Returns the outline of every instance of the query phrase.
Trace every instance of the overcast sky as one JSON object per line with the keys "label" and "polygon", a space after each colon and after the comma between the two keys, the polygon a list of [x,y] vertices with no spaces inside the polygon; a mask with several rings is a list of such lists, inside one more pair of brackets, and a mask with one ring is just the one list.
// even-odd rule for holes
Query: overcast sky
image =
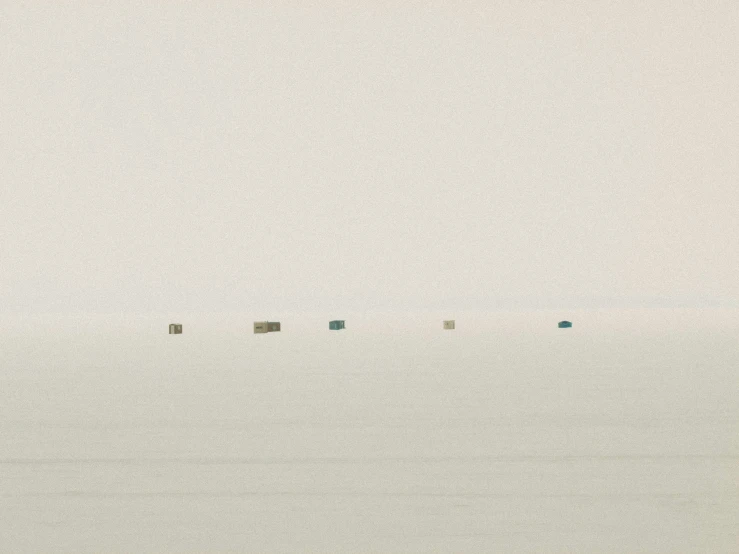
{"label": "overcast sky", "polygon": [[511,2],[370,2],[2,2],[0,8],[0,306],[7,311],[131,311],[315,309],[557,307],[680,305],[739,306],[739,5],[736,1]]}

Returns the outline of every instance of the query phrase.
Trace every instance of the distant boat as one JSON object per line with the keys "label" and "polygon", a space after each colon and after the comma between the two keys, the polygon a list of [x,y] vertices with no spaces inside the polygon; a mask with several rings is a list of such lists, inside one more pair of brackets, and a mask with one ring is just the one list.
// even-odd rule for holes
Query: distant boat
{"label": "distant boat", "polygon": [[345,329],[345,320],[334,320],[329,322],[329,330],[338,330]]}
{"label": "distant boat", "polygon": [[446,320],[444,321],[443,322],[443,329],[446,330],[454,330],[455,328],[455,320]]}
{"label": "distant boat", "polygon": [[169,327],[169,334],[182,334],[182,324],[170,324]]}
{"label": "distant boat", "polygon": [[572,326],[572,322],[568,321],[560,321],[558,324],[558,328],[571,328]]}

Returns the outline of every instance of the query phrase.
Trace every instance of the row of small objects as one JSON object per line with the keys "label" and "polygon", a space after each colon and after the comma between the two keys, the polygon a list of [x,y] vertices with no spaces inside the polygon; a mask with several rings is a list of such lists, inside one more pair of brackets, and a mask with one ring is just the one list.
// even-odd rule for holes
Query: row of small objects
{"label": "row of small objects", "polygon": [[[280,322],[273,322],[263,321],[261,322],[254,322],[254,333],[259,334],[282,331]],[[334,320],[329,322],[329,330],[341,330],[346,328],[344,320]],[[182,334],[183,324],[174,323],[169,325],[169,334]],[[443,320],[443,330],[455,330],[455,320]],[[572,323],[568,321],[561,321],[557,324],[559,328],[572,328]]]}

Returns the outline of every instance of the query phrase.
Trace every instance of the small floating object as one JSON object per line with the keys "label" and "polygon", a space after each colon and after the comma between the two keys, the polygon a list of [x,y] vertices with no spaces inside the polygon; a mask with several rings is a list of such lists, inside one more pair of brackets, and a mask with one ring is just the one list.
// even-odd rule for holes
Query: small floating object
{"label": "small floating object", "polygon": [[443,323],[443,329],[446,330],[454,330],[455,328],[455,320],[444,320]]}
{"label": "small floating object", "polygon": [[329,322],[329,330],[338,330],[345,329],[345,320],[334,320]]}
{"label": "small floating object", "polygon": [[572,322],[568,321],[560,321],[558,324],[558,328],[571,328],[572,326]]}
{"label": "small floating object", "polygon": [[278,332],[282,329],[281,328],[280,322],[268,322],[268,332]]}
{"label": "small floating object", "polygon": [[169,334],[182,334],[182,324],[174,324],[174,323],[169,325]]}

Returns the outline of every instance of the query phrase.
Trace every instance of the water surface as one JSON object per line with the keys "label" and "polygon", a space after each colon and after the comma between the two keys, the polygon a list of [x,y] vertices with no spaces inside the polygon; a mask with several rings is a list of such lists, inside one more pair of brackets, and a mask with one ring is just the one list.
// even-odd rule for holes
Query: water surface
{"label": "water surface", "polygon": [[[182,336],[167,335],[168,319],[159,317],[4,317],[0,353],[0,550],[10,552],[656,552],[737,552],[739,521],[738,319],[731,312],[715,315],[677,312],[574,313],[457,314],[457,330],[443,332],[441,321],[456,314],[299,314],[280,316],[283,332],[253,336],[250,318],[231,316],[187,317]],[[328,331],[328,319],[346,318],[347,330]],[[556,329],[557,319],[572,319],[573,329]]]}

